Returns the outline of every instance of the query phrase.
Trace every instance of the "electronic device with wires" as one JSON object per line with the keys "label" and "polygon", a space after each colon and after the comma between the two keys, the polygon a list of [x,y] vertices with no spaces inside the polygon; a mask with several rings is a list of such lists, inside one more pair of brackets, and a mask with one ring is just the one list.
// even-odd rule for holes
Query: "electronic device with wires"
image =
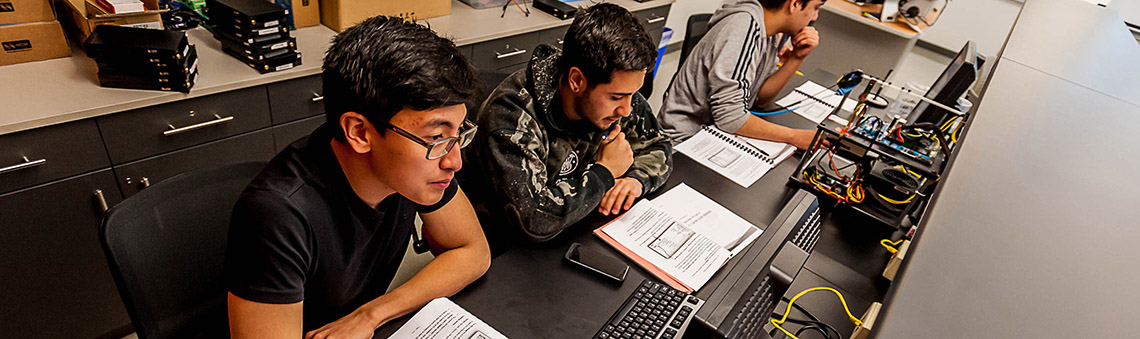
{"label": "electronic device with wires", "polygon": [[570,19],[575,15],[577,8],[557,0],[534,0],[531,5],[536,9],[546,12],[559,19],[564,20]]}
{"label": "electronic device with wires", "polygon": [[763,234],[738,255],[728,261],[695,296],[706,301],[704,306],[696,312],[696,322],[689,329],[696,337],[739,338],[769,338],[765,328],[770,320],[774,309],[799,273],[819,238],[821,219],[818,199],[808,191],[798,190]]}
{"label": "electronic device with wires", "polygon": [[872,82],[865,86],[851,117],[846,125],[827,119],[820,124],[815,138],[790,180],[887,225],[898,228],[907,228],[914,224],[920,216],[923,205],[937,183],[948,157],[956,146],[968,114],[952,107],[966,91],[977,77],[976,72],[984,60],[978,57],[974,42],[967,42],[928,92],[920,98],[921,102],[909,116],[913,123],[898,116],[888,117],[875,115],[868,107],[868,97],[875,88],[890,87],[904,92],[899,95],[917,95],[883,80],[855,71],[843,77],[865,79]]}
{"label": "electronic device with wires", "polygon": [[681,338],[696,312],[705,304],[703,300],[675,289],[665,284],[658,283],[648,280],[644,280],[625,301],[622,306],[595,335],[595,339],[641,338],[664,339]]}

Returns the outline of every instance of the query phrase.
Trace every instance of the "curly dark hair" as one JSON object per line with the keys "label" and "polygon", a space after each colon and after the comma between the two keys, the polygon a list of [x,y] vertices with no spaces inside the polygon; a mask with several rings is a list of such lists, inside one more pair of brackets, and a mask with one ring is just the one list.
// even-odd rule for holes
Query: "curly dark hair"
{"label": "curly dark hair", "polygon": [[572,67],[577,67],[583,72],[590,86],[611,82],[613,71],[649,70],[656,64],[657,50],[648,34],[638,19],[623,7],[608,3],[601,3],[579,11],[564,37],[563,52],[559,65],[559,75],[566,75]]}
{"label": "curly dark hair", "polygon": [[[783,6],[788,1],[798,1],[802,7],[806,7],[810,0],[758,0],[764,8],[771,9],[777,9]],[[826,2],[826,0],[823,1]]]}
{"label": "curly dark hair", "polygon": [[[426,110],[460,104],[472,104],[482,87],[477,74],[468,61],[459,51],[453,42],[437,35],[428,28],[397,17],[375,16],[349,28],[335,36],[326,54],[323,65],[323,85],[327,122],[331,125],[339,124],[340,117],[347,112],[358,112],[374,124],[385,124],[401,109]],[[337,139],[343,141],[343,133],[337,133]]]}

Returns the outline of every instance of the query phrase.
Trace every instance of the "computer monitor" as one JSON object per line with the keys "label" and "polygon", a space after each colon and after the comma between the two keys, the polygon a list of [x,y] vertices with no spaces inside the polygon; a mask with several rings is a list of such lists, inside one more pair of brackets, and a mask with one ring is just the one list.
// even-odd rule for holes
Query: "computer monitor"
{"label": "computer monitor", "polygon": [[[976,44],[972,41],[967,41],[957,55],[932,85],[924,97],[949,107],[955,107],[957,100],[967,91],[977,78],[978,71],[982,65],[983,59],[979,59],[976,50]],[[908,120],[914,123],[928,122],[939,126],[954,115],[948,111],[921,100],[914,109]]]}
{"label": "computer monitor", "polygon": [[764,338],[768,335],[763,329],[781,298],[787,291],[806,261],[819,237],[820,216],[818,199],[808,191],[798,190],[760,237],[718,271],[705,286],[694,294],[699,298],[705,300],[705,304],[698,310],[686,333],[695,333],[698,337],[737,338]]}

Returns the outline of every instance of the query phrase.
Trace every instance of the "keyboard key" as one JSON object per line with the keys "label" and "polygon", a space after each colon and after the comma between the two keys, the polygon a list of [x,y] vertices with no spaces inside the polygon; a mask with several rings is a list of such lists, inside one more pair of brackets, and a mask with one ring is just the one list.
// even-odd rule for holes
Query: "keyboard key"
{"label": "keyboard key", "polygon": [[698,299],[694,296],[689,296],[687,301],[692,304],[697,304],[699,299]]}
{"label": "keyboard key", "polygon": [[670,325],[675,328],[679,328],[678,329],[683,325],[683,322],[680,320],[674,320]]}
{"label": "keyboard key", "polygon": [[671,335],[675,335],[677,332],[677,330],[670,328],[666,328],[665,331],[665,333]]}

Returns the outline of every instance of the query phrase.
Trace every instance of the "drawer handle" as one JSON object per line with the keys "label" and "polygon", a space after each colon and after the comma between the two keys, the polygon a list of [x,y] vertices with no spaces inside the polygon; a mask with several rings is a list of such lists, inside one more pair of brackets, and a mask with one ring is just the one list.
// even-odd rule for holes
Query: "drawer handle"
{"label": "drawer handle", "polygon": [[320,102],[324,100],[324,98],[322,95],[315,93],[313,93],[312,103],[313,102]]}
{"label": "drawer handle", "polygon": [[515,51],[503,54],[500,53],[496,51],[496,58],[498,59],[502,59],[520,55],[527,53],[527,51],[528,50],[515,48]]}
{"label": "drawer handle", "polygon": [[233,116],[222,117],[215,113],[214,115],[216,119],[211,121],[195,124],[188,126],[177,128],[172,125],[168,124],[170,128],[169,130],[163,132],[163,135],[170,136],[206,127],[214,125],[220,124],[234,120]]}
{"label": "drawer handle", "polygon": [[97,189],[93,192],[96,197],[99,204],[100,208],[103,213],[107,212],[109,209],[108,203],[107,203],[103,192],[101,189]]}
{"label": "drawer handle", "polygon": [[42,165],[46,163],[46,159],[42,159],[31,161],[25,156],[23,158],[24,162],[19,164],[9,166],[0,168],[0,174],[11,172],[19,170],[38,166]]}
{"label": "drawer handle", "polygon": [[653,24],[664,21],[666,18],[664,17],[656,16],[653,18],[648,18],[647,21],[648,24]]}

